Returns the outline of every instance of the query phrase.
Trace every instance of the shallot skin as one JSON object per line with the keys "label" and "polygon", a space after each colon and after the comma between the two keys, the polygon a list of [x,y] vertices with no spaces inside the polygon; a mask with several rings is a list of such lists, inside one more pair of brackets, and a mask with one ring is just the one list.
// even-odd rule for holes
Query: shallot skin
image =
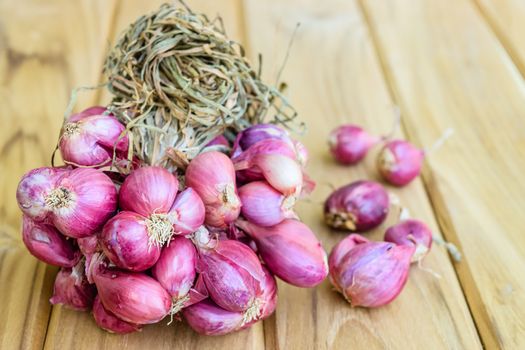
{"label": "shallot skin", "polygon": [[143,271],[153,266],[159,258],[161,253],[161,248],[155,244],[151,244],[146,223],[144,217],[136,213],[128,211],[121,211],[106,223],[99,237],[100,244],[105,254],[113,264],[121,268],[132,271]]}
{"label": "shallot skin", "polygon": [[260,255],[269,270],[278,277],[286,282],[299,287],[313,287],[321,283],[326,277],[328,273],[328,266],[326,253],[318,240],[308,226],[299,221],[291,219],[286,219],[279,224],[271,227],[261,227],[243,220],[238,220],[235,224],[248,234],[256,243]]}
{"label": "shallot skin", "polygon": [[358,126],[349,124],[345,124],[340,126],[331,132],[329,139],[330,150],[335,159],[341,164],[350,165],[356,164],[364,158],[371,147],[379,141],[378,138],[370,135],[362,128]]}
{"label": "shallot skin", "polygon": [[46,223],[36,222],[24,214],[23,221],[22,239],[24,243],[31,254],[40,260],[51,265],[70,268],[76,265],[80,259],[82,254],[71,239],[69,240],[61,234],[52,226]]}
{"label": "shallot skin", "polygon": [[122,209],[135,212],[146,217],[158,213],[167,213],[171,207],[176,197],[179,185],[178,179],[165,168],[153,166],[147,166],[133,171],[126,179],[121,187],[119,195],[119,203]]}
{"label": "shallot skin", "polygon": [[171,306],[171,298],[168,292],[154,279],[143,273],[121,271],[114,269],[106,268],[100,271],[96,271],[93,276],[101,301],[105,309],[124,321],[137,324],[150,324],[158,322],[162,319],[169,313]]}
{"label": "shallot skin", "polygon": [[347,253],[357,245],[367,243],[371,241],[361,235],[357,234],[351,234],[343,239],[334,246],[331,251],[329,255],[328,260],[330,271],[330,279],[332,276],[332,271],[337,268]]}
{"label": "shallot skin", "polygon": [[377,166],[380,173],[385,180],[391,184],[397,186],[403,186],[408,184],[419,175],[425,155],[423,151],[405,140],[392,140],[384,145],[377,158]]}
{"label": "shallot skin", "polygon": [[106,310],[102,304],[98,295],[97,294],[94,301],[92,311],[95,321],[99,327],[111,333],[124,334],[132,333],[141,330],[141,325],[131,323],[124,321],[120,319],[110,312]]}
{"label": "shallot skin", "polygon": [[412,257],[412,262],[418,262],[426,256],[430,250],[433,241],[432,232],[428,226],[421,221],[413,219],[408,219],[402,221],[397,224],[390,227],[386,230],[384,238],[385,241],[394,243],[398,245],[406,245],[415,247],[415,251]]}
{"label": "shallot skin", "polygon": [[168,219],[172,224],[176,234],[188,235],[196,231],[200,226],[204,224],[205,216],[205,207],[203,202],[195,190],[189,187],[177,195],[173,204],[168,213]]}
{"label": "shallot skin", "polygon": [[84,271],[84,262],[79,262],[74,268],[61,268],[55,279],[54,290],[53,295],[50,300],[50,304],[61,304],[74,310],[83,311],[90,309],[96,294],[96,290],[94,286],[88,283]]}
{"label": "shallot skin", "polygon": [[386,219],[388,212],[390,203],[388,194],[382,185],[376,182],[363,180],[357,181],[337,189],[325,200],[324,210],[325,222],[330,226],[337,229],[342,229],[350,231],[366,231],[378,226]]}
{"label": "shallot skin", "polygon": [[225,310],[242,312],[252,308],[256,305],[256,301],[259,297],[261,292],[260,284],[264,277],[264,272],[257,256],[249,247],[235,240],[223,240],[217,241],[217,245],[213,249],[200,248],[197,268],[205,283],[211,299]]}
{"label": "shallot skin", "polygon": [[214,336],[227,334],[237,330],[243,325],[243,312],[228,311],[221,308],[210,300],[207,299],[185,308],[182,311],[183,316],[192,329],[201,334]]}
{"label": "shallot skin", "polygon": [[402,290],[407,280],[411,258],[415,249],[413,246],[398,246],[389,242],[368,242],[355,245],[336,265],[331,266],[330,279],[334,286],[347,300],[352,306],[375,307],[386,305],[396,298]]}

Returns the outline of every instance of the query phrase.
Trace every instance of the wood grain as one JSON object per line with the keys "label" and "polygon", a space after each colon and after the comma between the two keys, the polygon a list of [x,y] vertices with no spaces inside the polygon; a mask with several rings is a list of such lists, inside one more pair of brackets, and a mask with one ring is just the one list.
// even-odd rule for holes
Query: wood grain
{"label": "wood grain", "polygon": [[374,32],[380,53],[384,60],[384,67],[397,100],[405,113],[404,122],[411,139],[419,145],[428,145],[446,128],[453,127],[457,134],[442,149],[428,158],[424,176],[425,182],[439,220],[445,230],[446,237],[458,243],[464,254],[464,261],[456,265],[462,284],[484,344],[488,348],[524,348],[525,344],[525,277],[525,242],[523,235],[525,223],[520,212],[525,205],[525,184],[523,180],[525,147],[525,83],[497,38],[471,2],[460,0],[454,2],[454,7],[440,0],[426,0],[422,1],[398,0],[390,1],[386,7],[383,1],[364,0],[363,4]]}
{"label": "wood grain", "polygon": [[[247,330],[222,337],[208,337],[200,336],[194,332],[185,323],[177,322],[169,326],[165,324],[170,320],[164,320],[157,324],[145,327],[142,332],[123,336],[110,334],[98,328],[93,319],[91,314],[72,311],[59,306],[54,306],[50,320],[44,349],[113,349],[121,347],[128,349],[206,349],[210,348],[225,349],[263,349],[265,345],[262,322]],[[205,13],[213,18],[219,11],[224,20],[227,32],[233,39],[242,40],[241,13],[237,2],[228,0],[211,2],[203,0],[199,1],[187,1],[193,10]],[[110,38],[113,43],[116,35],[140,15],[157,9],[163,1],[126,0],[118,4],[116,12],[114,30]],[[105,92],[101,98],[103,103],[109,101],[109,95]]]}
{"label": "wood grain", "polygon": [[[266,78],[272,82],[285,54],[286,48],[296,24],[301,22],[282,78],[290,84],[289,95],[301,117],[310,127],[303,139],[311,153],[310,173],[318,182],[318,188],[314,193],[311,203],[302,203],[299,213],[302,219],[318,233],[327,249],[343,238],[345,234],[328,230],[321,222],[322,202],[331,191],[331,185],[339,186],[358,179],[378,177],[374,165],[375,154],[369,154],[365,163],[354,167],[343,167],[335,164],[328,154],[326,140],[331,129],[342,123],[356,123],[377,134],[387,134],[393,122],[393,101],[383,77],[366,24],[355,1],[331,1],[330,6],[316,1],[265,1],[247,0],[245,4],[248,36],[252,56],[259,52],[264,53]],[[423,264],[441,275],[441,280],[415,267],[411,270],[409,282],[399,298],[386,307],[370,310],[350,307],[339,295],[332,291],[327,280],[317,289],[300,289],[280,283],[280,298],[274,323],[265,325],[267,344],[275,344],[277,349],[313,349],[386,348],[390,349],[423,348],[480,348],[479,340],[453,268],[446,253],[436,246]],[[440,234],[421,181],[417,181],[410,186],[401,190],[390,188],[410,210],[413,216],[428,222],[436,234]],[[381,239],[386,226],[396,220],[392,214],[386,223],[368,235],[374,239]]]}
{"label": "wood grain", "polygon": [[525,18],[525,2],[520,0],[473,0],[479,7],[479,9],[509,54],[520,71],[522,75],[525,75],[525,48],[523,35],[525,32],[525,21],[522,19]]}
{"label": "wood grain", "polygon": [[[43,2],[30,0],[0,1],[0,104],[0,206],[0,312],[0,349],[29,348],[42,348],[49,316],[50,306],[48,300],[51,294],[55,269],[39,262],[29,254],[21,242],[20,229],[21,215],[15,201],[16,186],[22,174],[33,168],[49,164],[51,153],[54,147],[71,89],[78,84],[96,84],[110,21],[111,1],[76,1],[56,0]],[[89,96],[80,97],[80,102],[89,100]]]}

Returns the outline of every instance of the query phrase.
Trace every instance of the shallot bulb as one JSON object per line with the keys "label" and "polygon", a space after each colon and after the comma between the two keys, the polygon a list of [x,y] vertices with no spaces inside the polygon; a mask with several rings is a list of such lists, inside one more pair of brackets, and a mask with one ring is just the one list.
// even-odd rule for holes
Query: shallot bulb
{"label": "shallot bulb", "polygon": [[236,331],[242,326],[244,317],[242,312],[225,310],[218,306],[211,300],[207,299],[188,307],[184,308],[182,311],[183,316],[192,329],[201,334],[208,335],[222,335]]}
{"label": "shallot bulb", "polygon": [[314,287],[323,281],[328,273],[327,256],[319,241],[311,230],[306,225],[299,221],[290,219],[286,219],[277,225],[270,227],[261,227],[244,220],[238,220],[235,224],[248,234],[256,243],[258,251],[269,270],[278,277],[291,284],[300,287]]}
{"label": "shallot bulb", "polygon": [[131,323],[124,321],[120,319],[110,312],[104,308],[102,304],[98,295],[97,295],[94,301],[92,310],[95,321],[99,327],[111,333],[126,334],[141,330],[141,325]]}
{"label": "shallot bulb", "polygon": [[197,192],[191,188],[187,188],[178,194],[173,204],[168,213],[168,219],[172,224],[174,229],[177,234],[188,235],[196,231],[204,223],[205,217],[205,207],[203,202]]}
{"label": "shallot bulb", "polygon": [[213,139],[208,143],[207,143],[205,147],[218,146],[230,147],[230,143],[227,138],[223,135],[219,135]]}
{"label": "shallot bulb", "polygon": [[196,270],[197,252],[192,242],[188,239],[182,236],[174,236],[168,245],[163,248],[160,257],[155,265],[152,269],[152,275],[168,292],[171,296],[173,300],[173,306],[171,311],[173,314],[178,312],[190,298],[189,292],[193,285],[196,275]]}
{"label": "shallot bulb", "polygon": [[99,250],[98,243],[98,239],[96,235],[92,235],[94,236],[90,236],[82,238],[77,239],[77,243],[79,247],[80,250],[84,256],[92,255],[93,254]]}
{"label": "shallot bulb", "polygon": [[88,283],[84,271],[84,262],[81,260],[77,265],[72,268],[61,268],[55,279],[53,295],[50,300],[51,305],[62,304],[67,307],[75,310],[84,311],[90,309],[96,294],[96,290],[94,286]]}
{"label": "shallot bulb", "polygon": [[161,253],[161,249],[159,245],[150,243],[150,237],[148,225],[148,219],[136,213],[128,211],[122,211],[107,222],[102,231],[99,237],[102,250],[112,263],[121,268],[132,271],[143,271],[153,266],[159,258]]}
{"label": "shallot bulb", "polygon": [[40,260],[44,262],[52,265],[71,268],[77,264],[81,257],[81,253],[74,243],[74,240],[68,239],[61,234],[52,226],[48,224],[40,222],[35,222],[24,214],[23,221],[22,239],[24,243],[31,254]]}
{"label": "shallot bulb", "polygon": [[426,256],[430,250],[433,239],[432,232],[426,224],[418,220],[412,219],[407,219],[387,229],[384,236],[385,241],[394,243],[400,245],[415,246],[415,251],[410,262],[418,262]]}
{"label": "shallot bulb", "polygon": [[366,155],[371,147],[379,142],[380,138],[369,134],[362,128],[358,126],[350,124],[346,124],[340,126],[331,132],[329,138],[329,142],[330,150],[335,159],[341,164],[350,165],[355,164],[362,160]]}
{"label": "shallot bulb", "polygon": [[[47,168],[41,168],[30,172],[23,177],[18,187],[17,194],[18,203],[24,213],[35,220],[47,220],[65,235],[75,238],[81,238],[94,234],[115,212],[117,205],[117,190],[110,178],[100,171],[88,168],[80,168],[69,171],[52,171]],[[32,203],[27,202],[32,198],[36,200]],[[47,180],[42,179],[47,176]]]}
{"label": "shallot bulb", "polygon": [[197,264],[197,270],[202,277],[211,298],[216,303],[224,309],[231,311],[243,312],[246,323],[259,316],[260,308],[261,282],[264,278],[264,273],[260,262],[256,254],[247,246],[235,240],[222,240],[220,241],[215,241],[215,245],[212,249],[205,246],[198,245],[199,256]]}
{"label": "shallot bulb", "polygon": [[330,258],[331,263],[330,270],[330,279],[336,290],[340,292],[352,306],[371,307],[378,307],[389,303],[399,295],[407,280],[410,265],[410,261],[415,249],[413,246],[398,246],[389,242],[369,242],[355,241],[355,236],[351,235],[345,239],[351,241],[350,243],[340,244],[334,248],[331,254],[337,254],[337,258]]}
{"label": "shallot bulb", "polygon": [[200,154],[191,161],[186,171],[186,185],[194,189],[201,198],[204,203],[206,211],[205,219],[205,223],[210,226],[224,228],[237,219],[240,213],[241,203],[237,194],[235,178],[235,171],[231,160],[225,154],[215,151],[211,151]]}
{"label": "shallot bulb", "polygon": [[133,272],[126,272],[114,269],[103,267],[99,267],[94,270],[93,276],[99,295],[101,301],[105,309],[113,314],[120,319],[135,324],[149,324],[158,322],[162,319],[170,312],[171,304],[171,298],[169,294],[162,286],[159,282],[145,274]]}
{"label": "shallot bulb", "polygon": [[[161,253],[158,248],[170,240],[172,236],[176,233],[168,213],[173,205],[177,194],[179,183],[176,177],[165,169],[160,167],[150,167],[138,168],[128,176],[122,185],[120,191],[119,202],[122,209],[131,213],[137,214],[132,219],[132,214],[127,214],[123,219],[129,222],[133,221],[138,234],[140,225],[141,238],[141,245],[143,245],[144,234],[146,235],[150,246],[157,246],[157,253]],[[130,254],[140,255],[139,251],[135,252],[131,251]],[[149,262],[155,263],[156,259],[151,259]],[[133,241],[132,235],[128,238]],[[143,247],[137,249],[144,251]],[[110,239],[109,235],[106,239]]]}
{"label": "shallot bulb", "polygon": [[239,196],[243,205],[241,211],[244,217],[251,222],[260,226],[272,226],[277,224],[287,218],[298,218],[293,209],[296,200],[295,196],[285,196],[267,183],[263,181],[255,181],[247,184],[239,188]]}
{"label": "shallot bulb", "polygon": [[263,320],[267,318],[275,311],[277,304],[278,295],[277,294],[277,283],[272,273],[263,265],[263,269],[265,276],[261,284],[261,291],[262,289],[261,297],[260,314],[258,318],[244,324],[242,328],[248,327],[259,320]]}
{"label": "shallot bulb", "polygon": [[407,141],[401,140],[393,140],[386,143],[381,150],[377,159],[377,166],[382,177],[391,184],[398,186],[403,186],[409,183],[420,174],[423,161],[425,155],[424,151],[416,147]]}
{"label": "shallot bulb", "polygon": [[63,126],[61,135],[59,141],[59,148],[65,163],[77,166],[101,167],[110,164],[113,158],[114,151],[119,158],[124,158],[128,150],[128,137],[124,135],[125,127],[111,114],[107,113],[105,109],[100,107],[92,107],[78,114],[71,116]]}
{"label": "shallot bulb", "polygon": [[366,231],[378,226],[386,219],[389,209],[389,196],[383,186],[376,182],[363,180],[351,183],[336,190],[325,200],[324,211],[325,222],[330,226],[334,228],[352,231]]}

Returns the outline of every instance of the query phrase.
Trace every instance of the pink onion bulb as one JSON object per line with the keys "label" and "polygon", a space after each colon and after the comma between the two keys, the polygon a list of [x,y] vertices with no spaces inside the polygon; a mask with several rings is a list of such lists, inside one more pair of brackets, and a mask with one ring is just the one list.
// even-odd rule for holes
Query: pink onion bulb
{"label": "pink onion bulb", "polygon": [[131,323],[124,321],[120,319],[110,312],[106,310],[102,304],[98,295],[97,295],[94,301],[92,310],[95,321],[99,327],[111,333],[126,334],[141,330],[141,325]]}
{"label": "pink onion bulb", "polygon": [[281,279],[293,285],[300,287],[314,287],[323,281],[328,273],[327,256],[319,241],[311,230],[306,225],[299,221],[290,219],[286,219],[279,224],[271,227],[261,227],[244,220],[239,220],[235,223],[250,236],[251,236],[256,243],[259,253],[270,271]]}
{"label": "pink onion bulb", "polygon": [[189,292],[193,285],[196,275],[197,252],[192,242],[188,239],[182,236],[174,236],[168,245],[163,248],[159,259],[152,269],[152,275],[168,292],[171,296],[173,300],[173,306],[171,312],[174,314],[180,310],[190,298]]}
{"label": "pink onion bulb", "polygon": [[343,186],[332,193],[325,202],[324,211],[325,222],[330,226],[334,228],[352,231],[366,231],[378,226],[386,219],[389,208],[389,195],[381,184],[371,181],[362,180]]}
{"label": "pink onion bulb", "polygon": [[242,205],[241,212],[246,219],[255,224],[261,226],[272,226],[278,224],[286,218],[298,218],[293,210],[296,200],[296,196],[285,196],[263,181],[255,181],[247,184],[239,188],[239,195]]}
{"label": "pink onion bulb", "polygon": [[87,280],[84,271],[84,262],[81,260],[77,265],[72,268],[61,268],[55,279],[53,295],[50,300],[51,305],[60,304],[75,310],[85,311],[91,308],[94,299],[96,294],[96,290],[93,285],[90,285]]}
{"label": "pink onion bulb", "polygon": [[346,254],[357,245],[367,243],[371,241],[359,234],[351,234],[345,238],[335,245],[332,250],[328,258],[328,260],[330,271],[330,280],[332,277],[332,270],[338,266],[343,259]]}
{"label": "pink onion bulb", "polygon": [[[337,250],[344,249],[344,245],[338,245],[331,254],[336,254],[340,257],[330,259],[335,264],[330,266],[330,279],[337,291],[341,293],[352,306],[373,307],[378,307],[389,303],[398,296],[405,284],[407,279],[412,255],[415,249],[413,246],[397,246],[393,243],[385,242],[352,242],[347,244],[348,252],[346,253]],[[347,240],[352,240],[352,237],[347,237]]]}
{"label": "pink onion bulb", "polygon": [[23,222],[22,238],[25,245],[31,254],[40,260],[46,263],[57,266],[71,268],[77,264],[81,257],[81,253],[75,245],[73,240],[69,240],[61,234],[52,226],[48,224],[36,222],[24,215]]}
{"label": "pink onion bulb", "polygon": [[72,115],[64,125],[62,131],[59,141],[59,148],[65,163],[77,166],[97,166],[101,167],[111,163],[115,149],[116,155],[121,158],[125,158],[128,150],[128,137],[124,135],[125,127],[111,114],[103,114],[107,111],[100,107],[92,107],[76,115]]}
{"label": "pink onion bulb", "polygon": [[214,138],[208,143],[207,143],[205,147],[218,146],[230,147],[230,143],[227,138],[223,135],[219,135]]}
{"label": "pink onion bulb", "polygon": [[[25,175],[18,186],[17,198],[22,211],[31,218],[38,220],[47,220],[51,223],[64,235],[75,238],[81,238],[94,234],[115,212],[117,205],[117,191],[111,180],[103,173],[97,170],[88,168],[80,168],[69,171],[53,171],[48,168],[42,168],[32,171]],[[31,205],[27,202],[32,198],[36,199]],[[47,176],[47,180],[43,179]]]}
{"label": "pink onion bulb", "polygon": [[82,238],[78,238],[77,241],[80,250],[84,256],[92,255],[93,254],[99,250],[98,243],[98,239],[96,235],[92,235],[94,236],[90,236]]}
{"label": "pink onion bulb", "polygon": [[171,208],[168,213],[168,218],[177,234],[188,235],[196,231],[201,226],[204,224],[205,216],[205,207],[203,202],[197,192],[191,188],[187,188],[178,194]]}
{"label": "pink onion bulb", "polygon": [[264,278],[264,273],[257,255],[247,246],[235,240],[222,240],[215,242],[215,247],[211,248],[205,247],[198,245],[199,257],[197,264],[197,270],[202,277],[211,298],[216,303],[224,309],[231,311],[243,312],[246,322],[259,317],[260,307],[261,282]]}
{"label": "pink onion bulb", "polygon": [[386,230],[384,240],[390,242],[400,245],[415,246],[415,251],[410,262],[417,262],[423,259],[429,253],[433,239],[432,232],[428,226],[421,221],[412,219],[406,219]]}
{"label": "pink onion bulb", "polygon": [[386,143],[380,152],[377,159],[377,166],[380,173],[384,179],[393,185],[399,186],[403,186],[409,183],[420,174],[423,161],[425,155],[423,151],[405,140],[394,140]]}
{"label": "pink onion bulb", "polygon": [[366,155],[371,147],[378,143],[380,139],[367,133],[364,129],[358,126],[350,124],[346,124],[338,127],[330,133],[329,140],[330,151],[334,157],[339,163],[348,165],[355,164],[362,160]]}
{"label": "pink onion bulb", "polygon": [[159,245],[150,243],[150,237],[148,229],[148,220],[144,217],[136,213],[128,211],[122,211],[107,222],[102,231],[99,238],[102,249],[112,263],[121,268],[132,271],[143,271],[153,266],[159,258],[161,253],[161,249]]}
{"label": "pink onion bulb", "polygon": [[162,319],[169,313],[171,306],[171,298],[168,292],[154,279],[142,273],[120,271],[115,269],[101,268],[94,272],[93,276],[99,295],[101,301],[105,309],[113,314],[120,319],[135,324],[149,324],[158,322]]}
{"label": "pink onion bulb", "polygon": [[272,273],[263,265],[263,269],[265,276],[261,284],[261,291],[262,289],[261,297],[260,314],[258,318],[244,324],[241,328],[243,329],[248,327],[252,325],[259,320],[263,320],[267,318],[275,311],[277,304],[278,297],[277,290],[277,283]]}
{"label": "pink onion bulb", "polygon": [[179,183],[176,177],[165,169],[160,167],[154,167],[150,166],[137,169],[128,176],[122,185],[120,192],[119,201],[120,205],[123,210],[140,214],[141,218],[136,217],[145,225],[150,245],[155,245],[159,247],[168,242],[175,233],[175,229],[170,221],[169,211],[173,205],[177,194]]}
{"label": "pink onion bulb", "polygon": [[221,308],[212,301],[208,299],[183,309],[182,313],[185,319],[192,329],[201,334],[208,335],[222,335],[236,331],[243,323],[243,312],[228,311]]}
{"label": "pink onion bulb", "polygon": [[59,176],[66,172],[70,171],[69,169],[61,168],[42,167],[42,168],[33,169],[24,175],[18,185],[16,197],[19,206],[23,213],[32,219],[38,221],[45,220],[49,215],[49,209],[46,203],[46,196],[55,189]]}
{"label": "pink onion bulb", "polygon": [[210,226],[224,228],[234,221],[239,216],[240,212],[241,203],[237,194],[234,168],[232,162],[227,156],[222,153],[214,151],[210,151],[200,154],[191,161],[186,171],[186,185],[194,189],[199,195],[204,203],[206,210],[205,223]]}

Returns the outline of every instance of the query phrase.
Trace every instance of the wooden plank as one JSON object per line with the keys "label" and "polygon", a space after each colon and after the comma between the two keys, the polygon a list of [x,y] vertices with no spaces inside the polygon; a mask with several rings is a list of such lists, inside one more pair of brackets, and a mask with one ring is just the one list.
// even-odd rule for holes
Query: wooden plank
{"label": "wooden plank", "polygon": [[440,151],[428,158],[424,179],[438,218],[445,230],[446,237],[459,244],[464,254],[464,261],[457,265],[457,270],[484,344],[488,348],[525,348],[525,327],[523,321],[525,310],[525,240],[523,234],[525,223],[519,211],[525,206],[525,184],[523,180],[525,147],[525,83],[508,55],[472,3],[462,0],[451,3],[438,0],[411,1],[407,0],[392,0],[387,7],[383,1],[365,0],[364,4],[393,90],[405,114],[404,122],[411,139],[421,145],[429,145],[445,128],[454,127],[457,135]]}
{"label": "wooden plank", "polygon": [[472,0],[478,5],[481,12],[489,23],[521,72],[522,75],[525,75],[525,48],[523,36],[525,32],[525,2],[520,0]]}
{"label": "wooden plank", "polygon": [[[56,270],[39,262],[28,253],[21,240],[20,229],[21,216],[15,200],[16,185],[24,172],[36,167],[49,165],[51,153],[56,143],[63,115],[72,87],[81,84],[96,84],[103,52],[105,48],[103,40],[108,34],[111,10],[111,1],[78,1],[54,0],[45,2],[30,0],[5,0],[0,3],[0,123],[0,244],[0,325],[0,348],[42,348],[50,310],[49,299]],[[85,104],[91,97],[85,96],[79,100]]]}
{"label": "wooden plank", "polygon": [[[246,0],[245,4],[247,32],[252,56],[259,52],[264,53],[266,78],[273,82],[286,51],[286,47],[297,22],[301,23],[282,78],[289,83],[289,95],[303,120],[308,123],[309,131],[303,139],[311,152],[309,171],[319,184],[310,203],[302,203],[299,214],[304,221],[318,233],[327,249],[346,236],[341,233],[330,231],[321,222],[322,203],[331,190],[330,185],[338,186],[360,178],[378,178],[374,164],[375,154],[370,154],[364,163],[354,167],[343,167],[335,164],[328,154],[326,140],[331,129],[342,123],[358,123],[377,134],[385,133],[390,129],[393,119],[393,101],[389,93],[365,23],[355,2],[346,0],[326,2],[294,0],[285,2]],[[385,307],[374,309],[351,308],[340,295],[333,292],[327,280],[317,289],[300,289],[280,283],[280,299],[273,322],[266,322],[265,328],[266,344],[274,344],[277,349],[313,349],[390,348],[394,349],[419,348],[457,348],[474,349],[480,347],[479,339],[453,268],[446,253],[439,248],[434,248],[424,262],[424,266],[442,275],[440,280],[414,266],[405,289],[396,301]],[[438,235],[439,231],[421,181],[417,180],[410,186],[401,190],[390,188],[409,208],[413,216],[426,221]],[[376,239],[381,239],[387,223],[366,236]],[[392,223],[396,219],[391,216],[387,222]]]}
{"label": "wooden plank", "polygon": [[[170,349],[192,349],[211,348],[232,350],[237,349],[264,349],[263,324],[259,324],[239,333],[221,337],[206,337],[196,334],[184,323],[176,322],[172,325],[166,326],[167,320],[145,327],[142,332],[128,335],[112,335],[98,328],[89,313],[82,313],[73,311],[60,307],[54,307],[49,325],[48,333],[45,344],[45,349],[112,349],[122,347],[129,349],[159,348]],[[240,15],[240,8],[236,1],[223,0],[212,2],[201,0],[199,1],[187,1],[193,10],[203,12],[213,18],[219,11],[224,20],[226,29],[230,36],[236,40],[242,40],[242,31]],[[150,11],[157,9],[164,1],[160,0],[151,1],[127,0],[118,6],[115,27],[115,32],[112,36],[112,42],[118,33],[139,16]],[[103,94],[103,102],[108,102],[109,94]]]}

